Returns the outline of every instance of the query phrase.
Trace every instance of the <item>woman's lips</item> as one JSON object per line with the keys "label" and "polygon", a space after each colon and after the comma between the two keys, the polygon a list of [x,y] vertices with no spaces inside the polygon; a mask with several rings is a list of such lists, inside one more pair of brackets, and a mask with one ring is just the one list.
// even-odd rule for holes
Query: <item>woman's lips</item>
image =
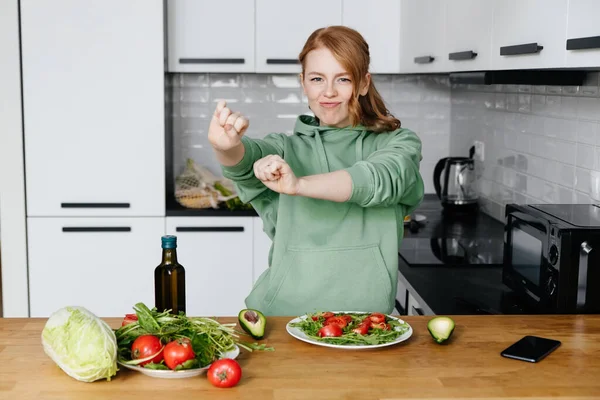
{"label": "woman's lips", "polygon": [[319,103],[322,107],[327,108],[333,108],[339,105],[341,103],[339,102],[321,102]]}

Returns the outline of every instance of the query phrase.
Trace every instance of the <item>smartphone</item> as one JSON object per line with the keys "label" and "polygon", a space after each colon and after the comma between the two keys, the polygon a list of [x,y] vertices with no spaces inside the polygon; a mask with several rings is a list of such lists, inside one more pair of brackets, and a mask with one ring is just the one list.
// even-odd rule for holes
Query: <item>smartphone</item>
{"label": "smartphone", "polygon": [[560,341],[551,339],[534,336],[525,336],[501,352],[501,355],[505,357],[534,363],[538,362],[548,355],[561,345]]}

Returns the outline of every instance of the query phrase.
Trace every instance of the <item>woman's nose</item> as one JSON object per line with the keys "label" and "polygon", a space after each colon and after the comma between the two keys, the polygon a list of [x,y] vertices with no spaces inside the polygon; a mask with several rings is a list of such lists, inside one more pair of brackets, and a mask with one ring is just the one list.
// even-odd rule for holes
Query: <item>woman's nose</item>
{"label": "woman's nose", "polygon": [[337,92],[335,86],[336,85],[332,82],[330,83],[328,83],[325,89],[325,93],[323,94],[327,97],[335,97]]}

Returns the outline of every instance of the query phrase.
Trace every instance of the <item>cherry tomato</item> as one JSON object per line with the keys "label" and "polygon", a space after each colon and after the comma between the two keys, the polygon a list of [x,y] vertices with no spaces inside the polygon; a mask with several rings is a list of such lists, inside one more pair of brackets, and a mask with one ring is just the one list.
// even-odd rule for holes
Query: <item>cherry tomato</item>
{"label": "cherry tomato", "polygon": [[180,338],[172,341],[168,343],[163,350],[165,363],[171,370],[175,369],[178,365],[183,363],[191,359],[195,358],[195,354],[192,348],[191,341],[187,338]]}
{"label": "cherry tomato", "polygon": [[364,323],[360,323],[356,328],[352,329],[352,331],[360,335],[366,335],[368,332],[370,327],[371,326]]}
{"label": "cherry tomato", "polygon": [[135,360],[138,359],[143,359],[151,356],[154,354],[158,354],[153,358],[143,362],[138,365],[142,366],[151,362],[156,363],[160,363],[163,359],[162,343],[158,337],[151,335],[142,335],[137,338],[133,343],[131,349],[131,358]]}
{"label": "cherry tomato", "polygon": [[326,319],[334,316],[335,315],[331,312],[325,312],[322,314],[322,318]]}
{"label": "cherry tomato", "polygon": [[346,327],[348,323],[346,320],[346,319],[339,317],[335,317],[333,316],[326,319],[323,325],[326,326],[330,325],[335,324],[340,326],[340,328],[344,328]]}
{"label": "cherry tomato", "polygon": [[380,323],[385,322],[385,315],[380,313],[371,313],[369,317],[373,323]]}
{"label": "cherry tomato", "polygon": [[318,331],[318,336],[321,337],[336,337],[341,336],[343,332],[341,327],[339,325],[335,324],[331,324],[323,327]]}
{"label": "cherry tomato", "polygon": [[240,366],[234,359],[219,359],[211,364],[207,372],[207,377],[210,383],[219,388],[227,388],[235,386],[240,380],[242,375],[242,371]]}
{"label": "cherry tomato", "polygon": [[352,321],[353,320],[351,316],[346,314],[339,317],[340,318],[341,318],[345,320],[347,324],[350,324]]}
{"label": "cherry tomato", "polygon": [[121,327],[132,323],[138,321],[138,318],[136,314],[126,314],[124,319],[123,319]]}

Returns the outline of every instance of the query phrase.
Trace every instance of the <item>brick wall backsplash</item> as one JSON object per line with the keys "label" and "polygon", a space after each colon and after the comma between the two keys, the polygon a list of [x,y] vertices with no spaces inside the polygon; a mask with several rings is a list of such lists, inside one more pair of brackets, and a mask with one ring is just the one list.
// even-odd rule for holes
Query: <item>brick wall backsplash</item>
{"label": "brick wall backsplash", "polygon": [[484,162],[476,162],[479,173],[478,189],[484,211],[499,220],[503,220],[505,204],[512,202],[523,204],[540,203],[587,203],[600,200],[600,102],[598,73],[592,73],[584,86],[476,85],[452,84],[450,154],[455,155],[464,155],[467,148],[477,139],[485,143]]}
{"label": "brick wall backsplash", "polygon": [[[213,173],[221,175],[219,165],[207,140],[207,131],[212,114],[219,99],[225,99],[232,109],[241,112],[249,118],[250,125],[246,135],[258,139],[273,131],[291,134],[298,115],[310,113],[297,75],[239,74],[211,74],[168,74],[167,79],[167,115],[173,137],[173,166],[175,175],[182,172],[187,158],[191,158],[210,169]],[[415,131],[423,141],[423,159],[421,169],[428,192],[433,192],[432,174],[435,162],[448,154],[450,147],[450,86],[447,77],[428,76],[376,75],[373,79],[389,110],[402,121],[402,126]]]}

